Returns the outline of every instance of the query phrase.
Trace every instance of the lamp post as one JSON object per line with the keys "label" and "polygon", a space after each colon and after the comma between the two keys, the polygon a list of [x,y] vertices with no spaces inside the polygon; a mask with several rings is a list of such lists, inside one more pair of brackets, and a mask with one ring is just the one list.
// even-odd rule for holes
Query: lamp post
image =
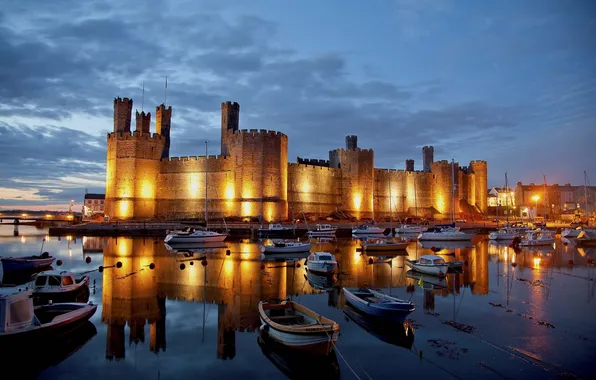
{"label": "lamp post", "polygon": [[537,203],[540,198],[540,196],[536,194],[536,195],[533,196],[532,199],[533,200],[535,201],[535,214],[534,219],[536,219],[537,215]]}

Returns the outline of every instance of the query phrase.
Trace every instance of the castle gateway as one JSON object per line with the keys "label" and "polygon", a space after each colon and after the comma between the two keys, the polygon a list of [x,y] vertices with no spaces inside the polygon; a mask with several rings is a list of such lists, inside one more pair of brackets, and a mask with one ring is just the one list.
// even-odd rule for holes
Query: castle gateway
{"label": "castle gateway", "polygon": [[346,136],[346,149],[337,149],[329,152],[329,160],[298,159],[296,163],[288,163],[288,137],[283,133],[264,130],[239,130],[239,103],[226,102],[221,104],[221,155],[180,157],[169,157],[172,108],[162,104],[156,108],[156,132],[150,133],[151,113],[136,112],[136,129],[131,132],[132,98],[116,98],[114,102],[114,132],[108,134],[105,207],[105,213],[111,220],[142,219],[165,219],[204,218],[206,195],[209,219],[225,217],[260,218],[267,222],[291,219],[293,205],[295,215],[326,216],[335,212],[358,218],[386,218],[390,215],[405,214],[449,218],[452,208],[452,189],[456,190],[455,213],[467,215],[487,211],[487,162],[473,160],[467,168],[455,163],[454,182],[452,178],[452,164],[447,161],[433,162],[433,147],[423,147],[423,171],[414,171],[414,160],[406,160],[406,170],[384,169],[374,168],[374,150],[358,148],[357,136]]}

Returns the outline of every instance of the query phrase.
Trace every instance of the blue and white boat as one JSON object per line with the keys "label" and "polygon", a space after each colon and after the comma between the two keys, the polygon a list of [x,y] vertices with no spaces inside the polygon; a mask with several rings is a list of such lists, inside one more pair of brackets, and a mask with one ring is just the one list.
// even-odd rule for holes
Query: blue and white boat
{"label": "blue and white boat", "polygon": [[40,255],[27,256],[19,257],[4,257],[0,258],[1,259],[4,272],[14,271],[18,271],[33,270],[50,266],[54,262],[55,258],[48,253],[45,252]]}
{"label": "blue and white boat", "polygon": [[403,321],[409,314],[415,310],[414,304],[412,302],[399,299],[369,288],[344,288],[344,295],[347,301],[356,309],[366,314],[392,320]]}

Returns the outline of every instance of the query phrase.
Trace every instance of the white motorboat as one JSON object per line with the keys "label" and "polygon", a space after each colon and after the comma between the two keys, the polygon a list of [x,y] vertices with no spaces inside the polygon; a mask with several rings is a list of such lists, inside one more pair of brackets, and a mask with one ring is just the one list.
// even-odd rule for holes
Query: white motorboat
{"label": "white motorboat", "polygon": [[399,227],[395,228],[396,233],[405,234],[418,234],[428,230],[428,226],[417,225],[413,225],[403,224]]}
{"label": "white motorboat", "polygon": [[362,224],[356,228],[352,229],[352,234],[355,235],[371,235],[384,234],[384,230],[373,224]]}
{"label": "white motorboat", "polygon": [[315,228],[313,229],[309,229],[307,233],[308,236],[313,237],[326,237],[335,236],[337,228],[336,226],[332,226],[331,224],[317,224]]}
{"label": "white motorboat", "polygon": [[513,240],[516,236],[520,236],[521,234],[519,231],[513,228],[508,227],[504,227],[496,231],[489,233],[489,239],[492,240]]}
{"label": "white motorboat", "polygon": [[338,267],[338,264],[333,254],[329,252],[314,252],[309,255],[306,265],[309,271],[320,274],[324,274],[329,275],[335,273]]}
{"label": "white motorboat", "polygon": [[406,241],[396,241],[388,239],[373,239],[371,240],[363,240],[361,246],[362,246],[362,250],[367,252],[372,251],[388,251],[405,250],[409,243]]}
{"label": "white motorboat", "polygon": [[228,234],[219,232],[201,229],[196,229],[191,227],[187,227],[182,230],[173,231],[168,233],[164,241],[169,244],[190,243],[220,242],[223,242],[228,236]]}
{"label": "white motorboat", "polygon": [[412,269],[420,273],[432,275],[441,277],[446,275],[449,267],[445,260],[441,257],[436,255],[423,255],[417,260],[410,260],[406,259],[406,265]]}
{"label": "white motorboat", "polygon": [[279,223],[270,223],[267,228],[262,228],[264,227],[259,228],[257,232],[259,237],[275,237],[290,236],[295,228],[288,226],[284,226]]}
{"label": "white motorboat", "polygon": [[268,302],[260,301],[258,307],[261,323],[262,323],[261,330],[266,331],[270,338],[288,347],[326,355],[332,352],[339,336],[340,326],[334,321],[326,318],[293,301],[283,301],[277,304]]}
{"label": "white motorboat", "polygon": [[305,252],[309,252],[312,247],[312,244],[303,242],[283,241],[279,241],[269,245],[262,245],[261,250],[264,254],[275,253],[284,253]]}
{"label": "white motorboat", "polygon": [[561,236],[567,238],[577,238],[583,229],[582,227],[578,227],[576,228],[568,228],[564,229],[561,233]]}
{"label": "white motorboat", "polygon": [[458,227],[436,227],[431,231],[427,231],[422,233],[418,235],[418,240],[421,241],[469,241],[473,239],[475,235],[471,233],[467,233],[460,231]]}
{"label": "white motorboat", "polygon": [[534,230],[526,233],[524,237],[519,240],[519,246],[537,246],[552,245],[555,241],[555,239],[552,232],[547,230]]}

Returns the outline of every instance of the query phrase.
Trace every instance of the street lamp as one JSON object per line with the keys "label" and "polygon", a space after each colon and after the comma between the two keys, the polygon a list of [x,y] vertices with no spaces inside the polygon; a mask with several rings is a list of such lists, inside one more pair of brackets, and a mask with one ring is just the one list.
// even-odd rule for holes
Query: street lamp
{"label": "street lamp", "polygon": [[537,216],[537,203],[540,198],[541,197],[537,194],[533,196],[532,199],[533,200],[535,201],[535,210],[536,208],[535,215],[535,219]]}

